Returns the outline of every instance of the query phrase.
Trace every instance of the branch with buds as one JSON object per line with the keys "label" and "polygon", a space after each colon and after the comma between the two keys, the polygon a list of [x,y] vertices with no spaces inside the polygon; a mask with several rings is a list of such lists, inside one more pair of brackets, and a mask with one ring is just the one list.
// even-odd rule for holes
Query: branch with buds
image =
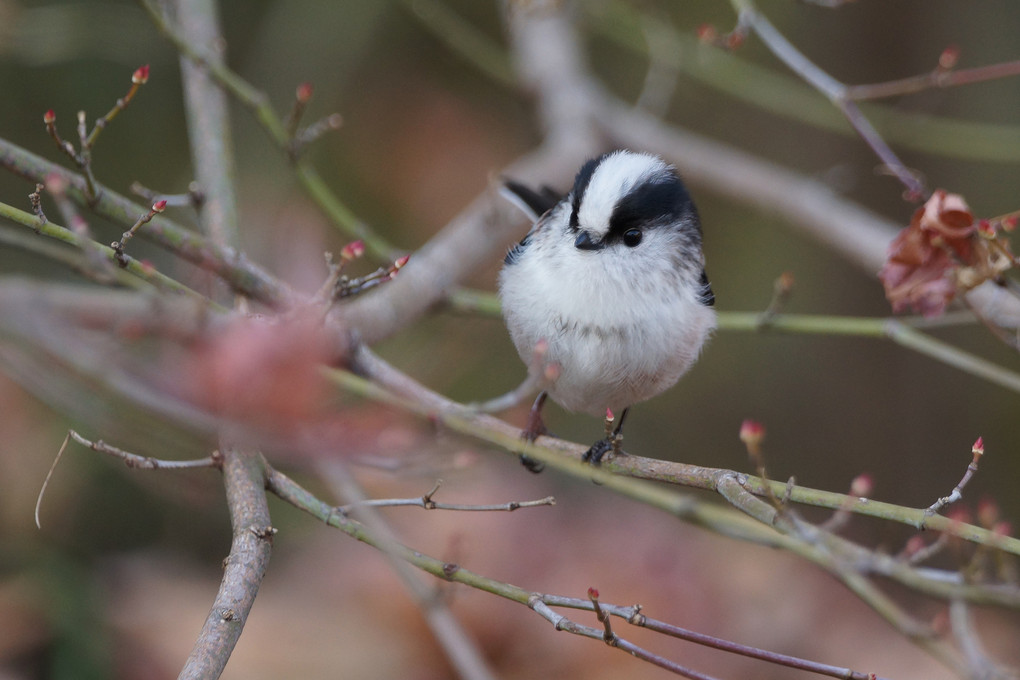
{"label": "branch with buds", "polygon": [[72,144],[61,137],[56,126],[56,115],[53,109],[46,110],[43,120],[47,132],[59,149],[67,155],[83,173],[86,181],[85,192],[87,202],[92,206],[99,198],[99,185],[95,178],[92,167],[92,151],[100,133],[108,126],[119,113],[125,109],[135,96],[140,87],[149,80],[149,66],[145,65],[132,72],[131,86],[125,96],[118,99],[113,108],[104,116],[96,120],[90,133],[87,128],[86,113],[80,110],[77,115],[77,129],[80,147],[77,151]]}
{"label": "branch with buds", "polygon": [[149,211],[141,215],[136,221],[122,236],[120,240],[112,243],[111,246],[115,252],[118,263],[123,267],[127,265],[128,260],[124,253],[125,248],[128,242],[133,238],[140,227],[148,223],[158,214],[163,213],[167,205],[167,200],[160,200],[152,205]]}

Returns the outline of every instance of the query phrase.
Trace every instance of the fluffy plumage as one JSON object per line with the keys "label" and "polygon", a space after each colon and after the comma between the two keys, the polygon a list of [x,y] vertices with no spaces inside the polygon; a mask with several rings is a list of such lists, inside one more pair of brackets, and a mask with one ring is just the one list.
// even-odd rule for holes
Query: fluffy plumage
{"label": "fluffy plumage", "polygon": [[[671,387],[691,366],[715,326],[714,299],[704,268],[699,218],[694,205],[675,169],[650,154],[617,151],[589,161],[578,171],[572,191],[541,215],[527,236],[509,252],[498,281],[503,313],[514,344],[525,363],[531,365],[535,346],[542,339],[549,345],[544,360],[559,365],[559,378],[546,390],[552,399],[568,410],[602,417],[608,408],[618,413]],[[507,189],[533,211],[552,203],[547,192],[520,191],[520,185],[508,184]]]}

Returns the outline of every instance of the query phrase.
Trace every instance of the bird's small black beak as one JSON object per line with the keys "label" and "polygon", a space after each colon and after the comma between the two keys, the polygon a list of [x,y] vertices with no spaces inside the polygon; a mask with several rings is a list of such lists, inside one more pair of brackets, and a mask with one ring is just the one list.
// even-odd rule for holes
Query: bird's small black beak
{"label": "bird's small black beak", "polygon": [[600,241],[592,241],[590,234],[586,231],[582,230],[579,231],[574,244],[576,249],[585,250],[598,250],[604,248],[604,243]]}

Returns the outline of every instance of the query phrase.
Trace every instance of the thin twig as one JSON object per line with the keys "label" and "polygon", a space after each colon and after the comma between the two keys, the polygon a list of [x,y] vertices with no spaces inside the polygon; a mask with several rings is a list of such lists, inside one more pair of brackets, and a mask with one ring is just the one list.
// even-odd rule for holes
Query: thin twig
{"label": "thin twig", "polygon": [[40,512],[43,499],[49,483],[59,461],[60,461],[70,439],[74,439],[78,443],[95,451],[109,455],[121,460],[130,468],[157,470],[206,468],[218,467],[220,462],[217,457],[210,457],[202,459],[179,461],[163,460],[150,457],[145,457],[130,453],[108,444],[100,440],[93,442],[83,437],[74,430],[68,430],[55,458],[48,471],[37,497],[34,514],[36,526],[41,529]]}
{"label": "thin twig", "polygon": [[915,93],[934,88],[943,88],[971,84],[1020,75],[1020,60],[964,69],[937,67],[930,72],[892,81],[871,84],[850,85],[845,88],[845,96],[856,101],[864,101]]}
{"label": "thin twig", "polygon": [[[214,57],[196,46],[183,35],[178,27],[171,23],[151,0],[139,0],[139,3],[148,14],[157,28],[178,50],[186,58],[207,71],[210,77],[216,81],[242,104],[251,110],[257,120],[273,141],[283,152],[287,152],[290,141],[285,124],[270,105],[267,96],[248,83]],[[299,157],[293,163],[297,179],[311,198],[330,219],[333,224],[350,236],[364,240],[369,251],[375,256],[384,260],[393,259],[395,250],[386,240],[368,228],[332,191],[318,173],[307,161]]]}
{"label": "thin twig", "polygon": [[[143,281],[157,289],[179,292],[206,304],[215,305],[204,296],[174,279],[163,274],[151,267],[125,255],[127,265],[119,268],[110,266],[111,276],[102,276],[104,270],[96,270],[93,253],[99,253],[108,264],[119,261],[114,249],[89,240],[71,230],[50,221],[42,223],[37,216],[0,202],[0,216],[29,228],[43,235],[75,247],[83,251],[86,262],[62,258],[84,274],[89,274],[107,284],[111,280],[129,285]],[[128,272],[131,276],[125,277],[123,272]]]}
{"label": "thin twig", "polygon": [[972,458],[965,471],[963,476],[948,496],[942,497],[926,509],[926,515],[933,515],[937,513],[945,506],[958,501],[962,498],[962,493],[963,489],[977,471],[979,461],[984,453],[983,437],[979,437],[972,447]]}
{"label": "thin twig", "polygon": [[906,195],[909,200],[920,200],[925,194],[925,188],[917,175],[906,166],[885,142],[853,100],[847,96],[847,87],[822,70],[797,49],[758,11],[751,0],[730,0],[738,10],[739,25],[751,28],[774,55],[805,80],[826,96],[837,107],[889,170],[903,183],[907,190]]}
{"label": "thin twig", "polygon": [[129,260],[125,256],[124,251],[128,242],[133,238],[141,226],[149,223],[156,215],[161,213],[165,210],[167,203],[164,199],[152,205],[147,213],[142,214],[128,230],[124,232],[120,240],[112,243],[111,246],[115,252],[117,261],[121,267],[127,266]]}
{"label": "thin twig", "polygon": [[179,461],[160,459],[146,456],[142,456],[125,451],[100,440],[90,441],[74,430],[68,430],[68,436],[78,443],[95,451],[120,459],[127,467],[132,468],[150,470],[174,470],[204,468],[219,468],[222,461],[218,455],[197,459]]}
{"label": "thin twig", "polygon": [[484,512],[501,511],[511,512],[523,508],[555,505],[555,498],[551,496],[536,500],[528,501],[512,501],[500,504],[484,504],[480,505],[460,504],[454,504],[435,501],[434,496],[441,484],[440,479],[431,490],[419,498],[367,499],[336,507],[336,512],[347,513],[358,508],[367,507],[419,507],[427,510],[478,511]]}
{"label": "thin twig", "polygon": [[[436,592],[424,584],[402,556],[407,548],[400,543],[391,527],[364,496],[363,490],[343,463],[334,462],[320,466],[324,478],[332,484],[338,494],[349,501],[348,506],[358,510],[365,527],[376,537],[375,545],[387,556],[394,571],[422,612],[436,639],[457,671],[458,676],[467,680],[495,680],[496,676],[489,667],[477,643],[451,612]],[[446,563],[445,569],[452,570],[451,563]]]}
{"label": "thin twig", "polygon": [[442,561],[397,543],[386,543],[370,528],[345,515],[337,514],[332,507],[317,498],[278,470],[267,468],[267,487],[283,500],[357,539],[387,552],[393,556],[440,579],[463,584],[526,606],[559,630],[596,640],[607,641],[607,637],[614,641],[611,645],[688,678],[708,678],[612,635],[607,636],[608,615],[618,616],[633,625],[699,644],[781,665],[848,680],[867,680],[876,676],[745,646],[690,631],[644,616],[638,607],[627,607],[599,602],[603,613],[601,629],[577,623],[554,611],[551,607],[566,607],[590,611],[596,611],[592,600],[536,593],[477,574],[460,565]]}
{"label": "thin twig", "polygon": [[[145,237],[183,259],[221,278],[233,290],[276,309],[287,308],[297,299],[297,295],[285,284],[232,248],[222,247],[161,215],[153,218],[143,233]],[[45,182],[52,174],[66,181],[68,196],[78,203],[87,205],[96,213],[126,226],[133,224],[147,209],[106,187],[92,205],[85,199],[85,179],[0,137],[0,166],[33,182]],[[36,228],[38,220],[32,215],[30,226]]]}

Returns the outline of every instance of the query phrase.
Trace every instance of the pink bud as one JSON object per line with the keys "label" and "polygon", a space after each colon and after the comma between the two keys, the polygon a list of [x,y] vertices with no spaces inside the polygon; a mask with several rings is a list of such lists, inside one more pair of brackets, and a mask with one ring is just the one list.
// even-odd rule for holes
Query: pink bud
{"label": "pink bud", "polygon": [[402,268],[407,264],[410,258],[410,255],[406,255],[399,258],[394,262],[393,267],[394,271],[400,270]]}
{"label": "pink bud", "polygon": [[606,420],[608,421],[612,421],[616,418],[610,408],[606,408]]}
{"label": "pink bud", "polygon": [[150,70],[150,66],[146,64],[135,70],[132,75],[132,83],[137,84],[144,84],[148,81]]}
{"label": "pink bud", "polygon": [[739,434],[740,440],[749,446],[759,444],[763,439],[765,435],[765,428],[760,422],[750,419],[746,419],[742,422]]}
{"label": "pink bud", "polygon": [[167,205],[167,200],[161,200],[157,202],[152,206],[153,212],[162,213],[165,209]]}
{"label": "pink bud", "polygon": [[54,195],[59,195],[64,193],[67,189],[67,182],[63,176],[54,172],[46,175],[45,180],[46,189]]}
{"label": "pink bud", "polygon": [[703,43],[712,43],[717,37],[717,32],[714,26],[710,24],[704,23],[697,28],[696,34],[698,39]]}
{"label": "pink bud", "polygon": [[363,241],[358,240],[344,246],[341,251],[341,260],[349,261],[361,257],[364,253],[365,249]]}
{"label": "pink bud", "polygon": [[979,436],[972,446],[972,453],[976,456],[980,456],[984,454],[984,448],[983,437]]}
{"label": "pink bud", "polygon": [[44,122],[47,126],[51,125],[55,123],[56,117],[55,113],[53,109],[50,109],[45,112],[44,117]]}
{"label": "pink bud", "polygon": [[865,473],[857,476],[852,480],[850,489],[851,495],[858,497],[866,497],[871,494],[873,487],[873,481],[871,476]]}
{"label": "pink bud", "polygon": [[599,591],[593,587],[589,587],[587,592],[589,599],[593,600],[597,600],[599,597]]}
{"label": "pink bud", "polygon": [[958,46],[952,45],[945,48],[939,57],[938,63],[939,69],[948,70],[954,68],[958,61],[960,54],[960,50]]}
{"label": "pink bud", "polygon": [[1016,228],[1018,221],[1018,217],[1014,214],[1003,219],[1002,222],[1003,229],[1008,232],[1012,232]]}
{"label": "pink bud", "polygon": [[304,82],[299,85],[296,90],[296,98],[299,103],[304,104],[308,103],[312,97],[314,90],[312,84],[308,82]]}

